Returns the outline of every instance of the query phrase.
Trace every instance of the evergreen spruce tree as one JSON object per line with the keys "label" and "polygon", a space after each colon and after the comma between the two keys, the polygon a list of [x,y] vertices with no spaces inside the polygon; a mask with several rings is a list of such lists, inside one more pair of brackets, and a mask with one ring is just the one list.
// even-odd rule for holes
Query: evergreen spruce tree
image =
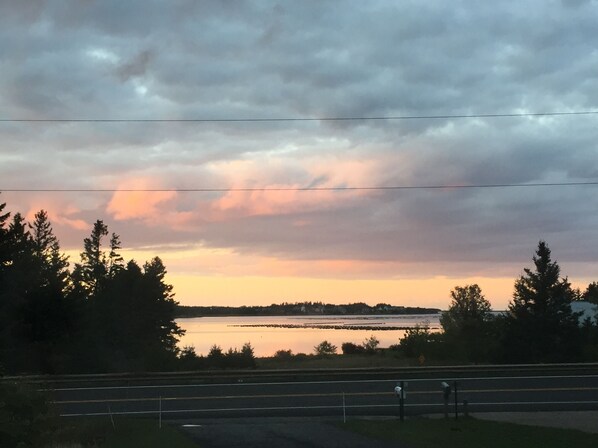
{"label": "evergreen spruce tree", "polygon": [[76,281],[75,290],[78,295],[83,295],[85,299],[91,298],[97,294],[103,282],[108,277],[109,268],[107,258],[105,252],[102,248],[102,238],[108,235],[108,229],[102,220],[97,220],[94,224],[90,237],[84,239],[84,250],[80,255],[81,262],[76,264],[73,273],[73,279]]}
{"label": "evergreen spruce tree", "polygon": [[28,231],[26,222],[20,213],[16,213],[3,234],[5,255],[5,260],[3,264],[2,283],[0,287],[0,320],[0,362],[9,372],[26,371],[32,371],[34,360],[27,344],[28,336],[27,332],[28,326],[26,315],[26,309],[27,303],[36,290],[35,279],[31,277],[35,269],[31,237]]}
{"label": "evergreen spruce tree", "polygon": [[33,242],[33,248],[34,254],[40,267],[40,282],[42,286],[49,286],[60,289],[64,294],[69,286],[68,257],[61,253],[58,240],[54,233],[46,211],[41,210],[35,214],[35,219],[31,227],[31,231]]}
{"label": "evergreen spruce tree", "polygon": [[8,231],[6,227],[7,222],[10,216],[10,213],[3,213],[7,203],[0,203],[0,288],[2,284],[2,277],[3,273],[9,262],[9,253],[7,233]]}
{"label": "evergreen spruce tree", "polygon": [[509,305],[506,321],[505,353],[507,360],[522,362],[556,362],[577,360],[580,354],[580,345],[578,315],[571,310],[571,303],[575,294],[566,278],[560,278],[560,268],[556,261],[551,261],[551,252],[544,241],[540,241],[533,260],[535,269],[524,268],[524,274],[516,282],[512,301]]}
{"label": "evergreen spruce tree", "polygon": [[8,326],[11,320],[11,316],[8,304],[7,289],[7,283],[6,279],[10,265],[10,261],[11,257],[9,247],[7,223],[11,213],[4,213],[6,203],[0,203],[0,375],[7,370],[8,353],[7,348],[9,347],[8,334],[9,336]]}
{"label": "evergreen spruce tree", "polygon": [[118,251],[121,247],[120,236],[115,233],[112,233],[110,241],[110,250],[108,258],[108,273],[109,277],[113,277],[120,271],[124,268],[124,260]]}
{"label": "evergreen spruce tree", "polygon": [[582,295],[582,299],[585,301],[598,305],[598,282],[593,282],[588,285],[588,286]]}

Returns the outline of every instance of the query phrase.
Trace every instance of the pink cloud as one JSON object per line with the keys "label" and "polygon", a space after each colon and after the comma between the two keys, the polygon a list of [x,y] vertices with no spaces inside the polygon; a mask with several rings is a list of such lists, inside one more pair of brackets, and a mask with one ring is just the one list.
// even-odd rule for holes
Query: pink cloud
{"label": "pink cloud", "polygon": [[56,226],[63,226],[78,230],[87,230],[89,227],[89,223],[82,219],[76,217],[77,214],[81,213],[81,209],[71,203],[67,203],[65,199],[55,196],[45,195],[42,197],[35,196],[30,198],[25,215],[26,220],[30,222],[34,221],[36,213],[43,209],[47,212],[50,222]]}
{"label": "pink cloud", "polygon": [[[305,188],[310,185],[321,188],[331,188],[347,186],[374,186],[377,174],[381,167],[380,163],[372,160],[341,160],[329,157],[314,157],[301,161],[294,160],[292,165],[287,161],[280,159],[234,161],[225,163],[213,164],[212,169],[217,170],[234,189],[251,188],[263,188],[275,191],[230,191],[210,204],[208,212],[211,220],[224,220],[250,216],[289,214],[343,207],[372,192],[356,190],[352,191],[298,191],[293,189]],[[286,181],[284,173],[291,172],[304,179],[303,183]],[[252,179],[260,179],[259,185]]]}
{"label": "pink cloud", "polygon": [[[116,191],[108,204],[106,209],[115,219],[120,221],[137,219],[152,222],[157,220],[163,213],[163,209],[166,203],[173,201],[177,198],[177,193],[173,191]],[[155,187],[155,183],[146,178],[139,178],[135,179],[130,179],[120,184],[118,188],[124,190],[133,189],[139,190]]]}

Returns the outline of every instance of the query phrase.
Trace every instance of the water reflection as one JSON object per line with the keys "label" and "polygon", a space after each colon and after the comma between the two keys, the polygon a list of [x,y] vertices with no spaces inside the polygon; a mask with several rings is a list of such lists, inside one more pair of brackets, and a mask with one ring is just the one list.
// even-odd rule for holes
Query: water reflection
{"label": "water reflection", "polygon": [[[180,348],[189,345],[194,346],[197,354],[207,355],[211,346],[215,344],[226,350],[230,347],[240,348],[246,342],[250,342],[258,357],[272,356],[277,350],[290,350],[294,353],[313,353],[313,347],[325,339],[340,348],[343,342],[361,343],[367,338],[373,335],[380,341],[380,347],[387,347],[398,342],[405,333],[404,329],[383,330],[383,328],[411,328],[417,325],[429,325],[431,330],[437,330],[439,326],[439,316],[435,315],[367,316],[305,316],[263,317],[259,316],[227,317],[210,317],[177,319],[178,326],[187,331],[179,343]],[[289,325],[294,328],[284,328],[283,325]],[[316,328],[324,325],[328,328]]]}

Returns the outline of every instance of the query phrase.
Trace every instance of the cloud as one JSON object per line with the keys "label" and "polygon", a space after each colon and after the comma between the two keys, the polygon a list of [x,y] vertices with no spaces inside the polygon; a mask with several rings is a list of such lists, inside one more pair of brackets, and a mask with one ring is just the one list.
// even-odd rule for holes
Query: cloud
{"label": "cloud", "polygon": [[[145,189],[152,189],[152,183],[150,179],[140,178],[135,179],[130,179],[120,184],[119,191],[115,192],[107,206],[106,211],[112,215],[117,221],[134,220],[142,220],[150,223],[160,220],[162,213],[162,207],[176,198],[177,193],[173,191],[138,191]],[[139,190],[137,191],[125,191],[127,190]]]}
{"label": "cloud", "polygon": [[126,81],[134,77],[137,77],[145,75],[148,69],[148,66],[152,58],[152,52],[149,50],[143,50],[131,60],[119,66],[117,70],[117,74],[121,81]]}
{"label": "cloud", "polygon": [[[231,185],[231,190],[212,202],[210,206],[212,219],[221,220],[237,219],[241,217],[273,215],[288,215],[344,207],[360,198],[372,195],[360,190],[340,192],[326,189],[356,185],[367,186],[376,173],[378,163],[374,161],[353,159],[341,160],[333,156],[313,156],[307,159],[298,160],[287,157],[258,157],[254,159],[230,161],[210,165],[210,170],[218,173],[223,179],[223,184]],[[306,188],[319,188],[323,190],[305,191],[299,190]],[[239,191],[247,188],[254,189],[250,191]]]}
{"label": "cloud", "polygon": [[[598,104],[596,8],[584,1],[479,3],[415,2],[289,2],[259,1],[242,4],[216,1],[166,3],[158,0],[117,2],[19,2],[3,5],[0,15],[0,105],[6,118],[81,118],[190,119],[415,116],[591,110]],[[457,185],[597,181],[595,115],[552,117],[341,121],[106,123],[0,123],[0,189],[71,189],[80,190],[137,188],[196,189]],[[94,219],[105,219],[130,247],[200,247],[280,262],[262,265],[289,273],[310,274],[296,263],[309,261],[331,275],[390,275],[465,274],[503,275],[526,262],[539,238],[546,239],[561,260],[579,268],[596,264],[598,205],[594,187],[451,190],[345,191],[285,191],[5,193],[12,210],[49,209],[62,241],[70,247],[80,243]]]}

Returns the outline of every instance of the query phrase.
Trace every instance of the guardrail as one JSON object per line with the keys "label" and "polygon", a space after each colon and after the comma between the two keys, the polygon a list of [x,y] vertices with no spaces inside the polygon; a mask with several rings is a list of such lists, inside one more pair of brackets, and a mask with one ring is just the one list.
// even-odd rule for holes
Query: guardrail
{"label": "guardrail", "polygon": [[598,374],[570,375],[545,375],[439,376],[432,378],[401,378],[350,380],[274,381],[204,383],[69,387],[53,389],[54,401],[62,416],[103,415],[155,415],[175,417],[213,417],[281,415],[399,415],[399,402],[394,390],[399,381],[403,380],[405,389],[404,406],[408,414],[435,413],[444,411],[446,406],[441,385],[442,380],[451,385],[456,381],[459,385],[457,411],[465,412],[464,401],[468,412],[516,410],[565,410],[598,409]]}

